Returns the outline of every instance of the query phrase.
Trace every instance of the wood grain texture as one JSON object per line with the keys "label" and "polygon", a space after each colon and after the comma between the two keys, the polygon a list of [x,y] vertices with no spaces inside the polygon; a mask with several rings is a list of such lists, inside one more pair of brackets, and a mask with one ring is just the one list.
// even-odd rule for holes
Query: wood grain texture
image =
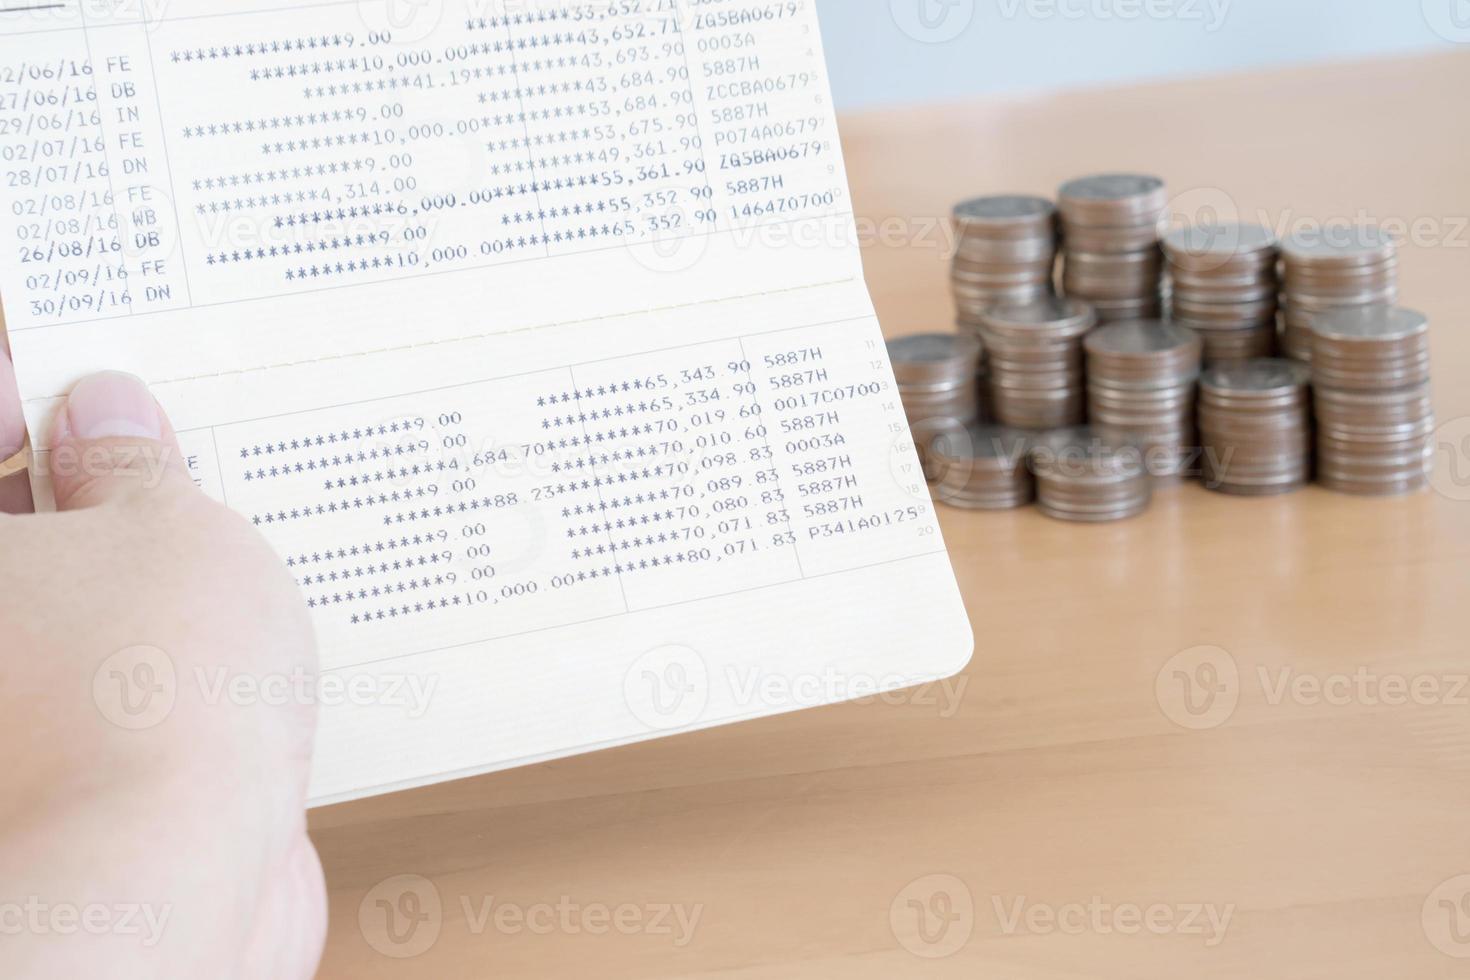
{"label": "wood grain texture", "polygon": [[[1434,947],[1425,928],[1426,900],[1439,884],[1470,869],[1470,712],[1453,681],[1470,672],[1470,460],[1460,457],[1438,492],[1379,502],[1310,491],[1279,500],[1230,500],[1190,486],[1163,496],[1144,519],[1098,529],[1053,524],[1032,511],[994,516],[944,511],[943,523],[980,643],[973,664],[955,686],[904,699],[813,711],[320,811],[311,818],[330,884],[333,917],[322,977],[885,978],[917,976],[1051,980],[1066,978],[1453,978],[1470,968]],[[1459,108],[1470,85],[1470,57],[1437,56],[846,118],[843,124],[857,211],[874,224],[864,252],[876,303],[890,335],[945,328],[950,319],[943,220],[957,198],[996,191],[1052,192],[1064,178],[1106,168],[1165,174],[1185,208],[1229,198],[1243,215],[1283,222],[1338,216],[1417,222],[1424,231],[1403,256],[1404,301],[1432,315],[1440,418],[1470,417],[1470,131]],[[1050,908],[1075,903],[1235,907],[1223,943],[1188,934],[1003,927],[1018,900]],[[701,915],[689,944],[659,932],[478,927],[475,919],[489,898],[518,905],[680,905]],[[359,903],[379,881],[405,873],[427,877],[443,900],[443,922],[433,947],[409,960],[380,955],[359,930]],[[1156,693],[1156,678],[1174,655],[1203,644],[1224,649],[1237,671],[1239,706],[1224,725],[1199,732],[1174,725]],[[1437,704],[1397,708],[1354,692],[1341,705],[1273,694],[1284,670],[1317,678],[1352,675],[1442,681]],[[974,916],[952,922],[953,956],[926,960],[906,950],[908,898],[929,899],[937,886]]]}

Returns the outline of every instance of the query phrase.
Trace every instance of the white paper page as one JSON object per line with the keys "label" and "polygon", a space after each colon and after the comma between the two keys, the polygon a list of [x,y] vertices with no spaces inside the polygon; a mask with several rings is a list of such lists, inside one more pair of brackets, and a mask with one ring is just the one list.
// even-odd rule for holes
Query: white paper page
{"label": "white paper page", "polygon": [[88,371],[113,367],[143,376],[169,413],[200,485],[257,524],[290,565],[313,612],[328,680],[311,797],[320,804],[931,682],[958,671],[970,658],[971,634],[911,443],[861,269],[816,20],[811,0],[545,0],[289,3],[267,0],[6,0],[0,19],[0,146],[7,182],[0,288],[34,444],[41,446],[66,390]]}

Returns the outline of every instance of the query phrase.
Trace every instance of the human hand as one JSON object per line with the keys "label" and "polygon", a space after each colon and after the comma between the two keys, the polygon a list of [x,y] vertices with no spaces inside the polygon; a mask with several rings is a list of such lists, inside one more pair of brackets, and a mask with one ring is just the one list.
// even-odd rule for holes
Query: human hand
{"label": "human hand", "polygon": [[[316,720],[313,704],[231,696],[231,681],[315,676],[316,651],[311,624],[295,584],[277,557],[249,524],[199,491],[188,476],[168,421],[142,383],[128,375],[102,374],[80,382],[59,414],[49,463],[59,512],[32,515],[25,473],[0,479],[0,650],[4,651],[0,722],[10,754],[5,793],[0,798],[0,974],[7,977],[302,978],[313,975],[324,941],[326,901],[321,869],[304,824],[307,777]],[[12,366],[0,346],[0,464],[20,448],[24,433]]]}

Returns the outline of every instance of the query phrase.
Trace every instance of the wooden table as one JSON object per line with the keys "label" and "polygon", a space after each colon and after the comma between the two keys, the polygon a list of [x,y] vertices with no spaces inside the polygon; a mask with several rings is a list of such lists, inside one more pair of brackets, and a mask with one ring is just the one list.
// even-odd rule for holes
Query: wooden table
{"label": "wooden table", "polygon": [[[1234,500],[1191,487],[1167,494],[1138,522],[1092,528],[1055,524],[1032,512],[988,515],[945,511],[944,526],[980,644],[961,681],[894,703],[849,704],[316,812],[312,822],[333,894],[325,977],[997,978],[1466,978],[1470,949],[1470,900],[1453,933],[1450,912],[1469,890],[1470,792],[1470,442],[1456,460],[1442,459],[1441,490],[1399,500],[1360,500],[1312,490],[1278,500]],[[891,334],[944,328],[949,321],[943,219],[955,199],[984,191],[1051,192],[1064,178],[1105,168],[1166,174],[1185,208],[1230,196],[1242,215],[1292,226],[1305,218],[1360,217],[1419,224],[1402,266],[1404,302],[1434,317],[1440,417],[1470,439],[1470,133],[1459,107],[1470,88],[1470,57],[1422,58],[864,116],[844,121],[857,209],[879,226],[865,256],[877,305]],[[381,880],[408,873],[432,881],[445,915],[434,946],[412,959],[378,954],[357,927],[360,901]],[[485,900],[521,907],[564,904],[572,927],[482,923]],[[1216,683],[1219,699],[1197,719],[1186,711],[1179,672]],[[1234,912],[1222,941],[1185,926],[1195,904]],[[689,943],[655,921],[657,908],[701,915]],[[624,929],[593,935],[596,911],[628,904]],[[1403,683],[1418,704],[1395,707]],[[927,946],[915,910],[928,914]]]}

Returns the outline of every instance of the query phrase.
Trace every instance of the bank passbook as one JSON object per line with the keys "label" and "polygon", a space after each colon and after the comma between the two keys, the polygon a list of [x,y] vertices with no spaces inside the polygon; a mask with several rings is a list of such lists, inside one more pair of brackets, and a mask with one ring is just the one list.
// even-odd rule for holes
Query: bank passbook
{"label": "bank passbook", "polygon": [[[310,796],[321,805],[922,684],[960,671],[973,642],[861,270],[851,205],[813,0],[343,0],[304,4],[273,0],[10,0],[0,20],[0,151],[6,176],[0,291],[33,444],[41,447],[69,387],[94,369],[126,370],[146,379],[171,418],[197,484],[256,525],[294,574],[319,634],[321,725]],[[36,460],[38,506],[47,506],[44,452]]]}

